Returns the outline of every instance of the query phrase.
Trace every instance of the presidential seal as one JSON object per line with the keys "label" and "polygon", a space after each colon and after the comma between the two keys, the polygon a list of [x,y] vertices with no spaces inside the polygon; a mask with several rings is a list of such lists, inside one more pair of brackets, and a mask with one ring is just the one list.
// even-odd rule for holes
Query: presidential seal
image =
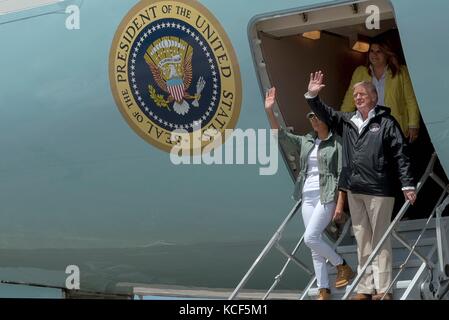
{"label": "presidential seal", "polygon": [[241,87],[240,72],[234,51],[223,29],[210,12],[196,1],[140,1],[128,14],[121,23],[115,35],[110,53],[109,67],[111,88],[117,105],[124,118],[137,134],[153,145],[168,152],[181,141],[189,141],[189,146],[195,153],[204,149],[214,139],[202,139],[203,133],[212,130],[222,133],[227,129],[234,128],[240,112],[241,100]]}
{"label": "presidential seal", "polygon": [[369,131],[374,133],[379,131],[380,129],[380,125],[377,123],[372,123],[371,125],[370,123],[369,130]]}

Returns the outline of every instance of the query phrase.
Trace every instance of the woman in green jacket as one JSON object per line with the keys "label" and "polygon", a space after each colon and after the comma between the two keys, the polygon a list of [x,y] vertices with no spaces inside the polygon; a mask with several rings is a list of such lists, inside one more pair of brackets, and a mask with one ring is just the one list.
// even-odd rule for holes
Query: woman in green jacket
{"label": "woman in green jacket", "polygon": [[337,190],[339,176],[341,169],[341,145],[338,136],[329,131],[328,126],[317,118],[313,112],[308,113],[308,118],[313,128],[313,132],[303,136],[295,135],[288,132],[280,127],[272,109],[275,101],[275,87],[267,91],[265,102],[265,107],[272,129],[277,129],[279,140],[287,140],[297,146],[299,155],[300,171],[295,186],[293,197],[296,200],[302,199],[302,215],[305,227],[304,238],[305,244],[311,249],[314,268],[317,279],[317,283],[319,290],[319,300],[325,300],[330,298],[330,289],[326,262],[327,258],[337,269],[336,288],[344,287],[348,284],[354,273],[341,256],[336,253],[329,244],[324,241],[322,233],[334,217],[335,221],[341,218],[344,204],[344,193]]}
{"label": "woman in green jacket", "polygon": [[344,112],[350,112],[355,110],[353,95],[353,85],[363,81],[372,81],[376,87],[378,94],[378,100],[377,104],[389,107],[391,110],[391,115],[398,121],[405,136],[412,142],[418,138],[420,117],[418,106],[407,67],[399,64],[397,56],[385,43],[379,42],[373,42],[370,46],[367,65],[357,67],[353,73],[351,82],[345,95],[341,109]]}

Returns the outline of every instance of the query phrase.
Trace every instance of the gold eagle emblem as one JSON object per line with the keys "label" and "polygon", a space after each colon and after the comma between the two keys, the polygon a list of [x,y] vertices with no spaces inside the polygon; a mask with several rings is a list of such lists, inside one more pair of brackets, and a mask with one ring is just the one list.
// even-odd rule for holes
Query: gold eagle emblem
{"label": "gold eagle emblem", "polygon": [[149,88],[150,96],[157,105],[169,109],[168,104],[173,102],[173,110],[178,114],[183,115],[187,114],[190,109],[190,105],[186,100],[193,99],[192,106],[199,107],[199,101],[201,97],[201,93],[205,85],[204,79],[200,77],[197,83],[196,89],[196,94],[192,96],[187,92],[191,85],[193,73],[192,68],[193,48],[185,41],[178,37],[169,36],[160,38],[152,43],[147,49],[144,58],[150,69],[154,80],[160,89],[169,95],[167,100],[162,96],[156,94],[156,90],[150,84]]}

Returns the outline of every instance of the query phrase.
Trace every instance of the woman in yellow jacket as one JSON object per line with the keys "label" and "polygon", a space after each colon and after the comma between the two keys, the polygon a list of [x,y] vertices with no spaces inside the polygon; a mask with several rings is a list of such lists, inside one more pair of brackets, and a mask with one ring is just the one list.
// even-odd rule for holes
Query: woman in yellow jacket
{"label": "woman in yellow jacket", "polygon": [[406,67],[399,65],[397,57],[393,52],[385,43],[375,42],[370,45],[368,60],[368,66],[360,66],[356,68],[352,76],[350,85],[345,95],[341,110],[345,112],[350,112],[355,110],[352,93],[353,93],[353,85],[362,81],[372,81],[376,87],[378,92],[378,104],[390,107],[392,116],[398,121],[405,136],[412,142],[418,138],[420,117],[418,106],[413,90],[410,77]]}

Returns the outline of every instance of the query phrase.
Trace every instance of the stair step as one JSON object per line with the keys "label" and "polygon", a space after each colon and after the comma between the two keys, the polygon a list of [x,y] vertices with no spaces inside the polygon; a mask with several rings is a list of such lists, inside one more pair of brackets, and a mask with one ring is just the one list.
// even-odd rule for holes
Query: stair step
{"label": "stair step", "polygon": [[[413,220],[406,220],[400,221],[396,228],[395,231],[405,237],[407,234],[415,234],[416,236],[421,232],[427,221],[427,219],[417,219]],[[430,220],[429,224],[426,229],[425,234],[431,233],[435,234],[436,224],[436,219],[434,218]],[[442,223],[448,225],[449,223],[449,217],[442,217]],[[353,230],[354,229],[350,228],[349,232],[352,238],[354,235]]]}
{"label": "stair step", "polygon": [[[400,221],[396,229],[396,230],[400,232],[409,231],[421,231],[427,221],[427,217],[426,219],[403,220]],[[436,219],[434,218],[430,220],[429,224],[426,229],[429,230],[435,229],[436,225]],[[449,217],[442,217],[442,222],[444,223],[448,223],[449,221]]]}
{"label": "stair step", "polygon": [[[405,220],[400,222],[397,230],[400,232],[407,231],[411,231],[415,230],[417,231],[421,231],[427,221],[427,219],[416,219],[412,220]],[[430,220],[427,230],[430,230],[435,229],[436,225],[436,220],[435,218]],[[448,223],[449,221],[449,217],[442,217],[442,222],[444,223]]]}
{"label": "stair step", "polygon": [[[410,260],[409,260],[406,266],[407,269],[412,268],[418,268],[422,265],[422,261],[417,259],[412,259]],[[393,275],[395,275],[395,271],[397,271],[400,267],[402,265],[403,261],[393,261]],[[335,275],[336,275],[336,268],[329,264],[328,265],[328,274],[330,278]],[[357,264],[349,263],[351,262],[347,261],[348,263],[355,272],[357,271]]]}
{"label": "stair step", "polygon": [[[349,245],[343,246],[338,247],[336,251],[341,254],[350,253],[357,253],[357,246],[358,245],[354,244],[353,245]],[[432,246],[436,244],[436,239],[434,238],[424,238],[422,239],[421,239],[417,247],[417,249],[428,246]],[[393,250],[398,249],[406,249],[404,246],[395,239],[392,239],[392,246]],[[408,242],[411,244],[413,243]]]}
{"label": "stair step", "polygon": [[[410,284],[412,280],[403,280],[397,282],[393,289],[393,295],[394,299],[399,299],[404,291],[407,289]],[[340,299],[348,292],[350,287],[346,286],[345,288],[335,289],[337,288],[331,288],[331,297],[333,300]],[[308,292],[308,297],[311,298],[315,298],[318,296],[319,290],[317,287],[312,287]]]}

